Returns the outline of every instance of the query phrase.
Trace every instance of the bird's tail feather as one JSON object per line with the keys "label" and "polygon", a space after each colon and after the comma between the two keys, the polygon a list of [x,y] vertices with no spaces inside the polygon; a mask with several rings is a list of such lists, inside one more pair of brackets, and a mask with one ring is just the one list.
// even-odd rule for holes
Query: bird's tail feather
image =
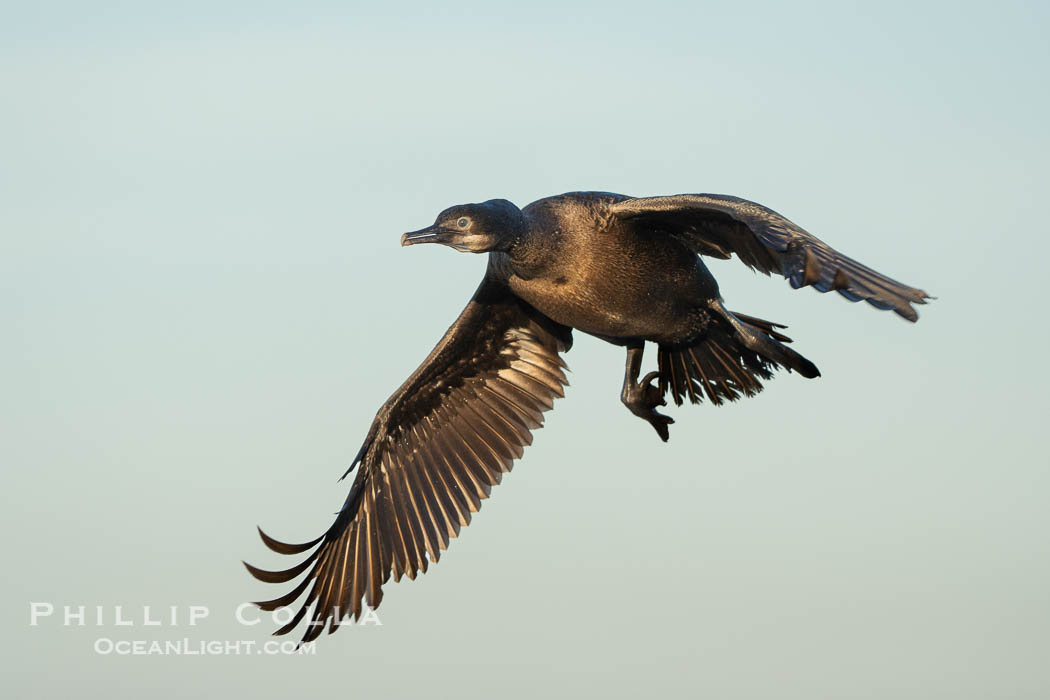
{"label": "bird's tail feather", "polygon": [[676,405],[681,405],[686,397],[693,403],[698,403],[705,397],[715,405],[755,395],[763,389],[762,381],[773,378],[773,371],[782,367],[798,372],[808,378],[819,376],[819,371],[813,363],[784,345],[791,339],[776,330],[785,326],[753,317],[725,311],[725,323],[715,323],[702,337],[691,343],[671,345],[660,344],[658,356],[660,390],[665,393],[669,390]]}

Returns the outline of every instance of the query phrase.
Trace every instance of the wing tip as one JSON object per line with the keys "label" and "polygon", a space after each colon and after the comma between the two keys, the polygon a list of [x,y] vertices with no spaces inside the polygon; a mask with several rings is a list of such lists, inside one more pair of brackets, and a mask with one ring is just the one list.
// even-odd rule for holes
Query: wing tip
{"label": "wing tip", "polygon": [[291,555],[299,554],[305,552],[320,543],[324,536],[323,535],[308,542],[297,544],[286,543],[278,540],[270,536],[257,525],[257,531],[265,546],[272,551],[280,554]]}
{"label": "wing tip", "polygon": [[265,570],[250,564],[245,561],[241,561],[251,575],[258,580],[268,583],[284,583],[291,580],[303,572],[315,559],[316,555],[311,555],[303,561],[288,569],[275,571],[271,570]]}

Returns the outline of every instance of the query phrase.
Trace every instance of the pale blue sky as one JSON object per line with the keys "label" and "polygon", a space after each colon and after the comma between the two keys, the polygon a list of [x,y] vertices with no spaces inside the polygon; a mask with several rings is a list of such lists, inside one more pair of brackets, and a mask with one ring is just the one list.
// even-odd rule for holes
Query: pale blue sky
{"label": "pale blue sky", "polygon": [[[1042,313],[1048,244],[1050,11],[1041,3],[632,3],[438,4],[434,3],[46,3],[0,4],[0,294],[3,460],[8,476],[0,523],[9,538],[4,594],[6,685],[22,696],[186,697],[315,695],[481,697],[943,698],[1047,698],[1050,615],[1050,473],[1044,435],[1050,390],[1043,365],[1050,336]],[[764,202],[865,264],[938,295],[918,324],[752,274],[736,262],[712,262],[730,308],[789,324],[798,349],[822,368],[819,381],[780,375],[758,399],[723,408],[681,407],[668,446],[618,403],[623,351],[580,335],[568,358],[574,383],[520,463],[438,565],[420,581],[388,587],[379,629],[348,629],[324,639],[316,657],[116,658],[93,653],[95,638],[265,639],[264,630],[234,624],[235,604],[273,593],[244,574],[238,559],[275,567],[251,529],[258,522],[287,540],[310,539],[326,527],[346,492],[336,483],[378,406],[427,353],[476,287],[485,261],[443,249],[399,249],[398,238],[452,203],[505,197],[519,203],[575,188],[641,195],[722,191]],[[201,630],[28,627],[29,601],[90,605],[209,605],[213,616]]]}

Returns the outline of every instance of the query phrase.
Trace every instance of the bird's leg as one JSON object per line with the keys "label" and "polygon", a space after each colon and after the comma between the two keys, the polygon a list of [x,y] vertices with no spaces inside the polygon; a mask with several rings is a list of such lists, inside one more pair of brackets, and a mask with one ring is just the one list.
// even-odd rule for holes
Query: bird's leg
{"label": "bird's leg", "polygon": [[621,399],[625,406],[634,414],[648,421],[665,443],[669,438],[669,425],[674,423],[673,419],[656,411],[655,407],[667,404],[659,387],[651,383],[659,376],[659,372],[650,372],[639,382],[639,377],[644,349],[644,342],[635,345],[628,346],[625,373]]}

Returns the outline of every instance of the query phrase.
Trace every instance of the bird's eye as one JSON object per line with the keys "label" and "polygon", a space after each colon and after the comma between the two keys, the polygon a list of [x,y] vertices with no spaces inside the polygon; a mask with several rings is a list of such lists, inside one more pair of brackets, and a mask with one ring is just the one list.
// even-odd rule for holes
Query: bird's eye
{"label": "bird's eye", "polygon": [[458,219],[457,223],[458,227],[462,228],[466,228],[469,224],[469,219],[465,217],[461,217],[463,218]]}

